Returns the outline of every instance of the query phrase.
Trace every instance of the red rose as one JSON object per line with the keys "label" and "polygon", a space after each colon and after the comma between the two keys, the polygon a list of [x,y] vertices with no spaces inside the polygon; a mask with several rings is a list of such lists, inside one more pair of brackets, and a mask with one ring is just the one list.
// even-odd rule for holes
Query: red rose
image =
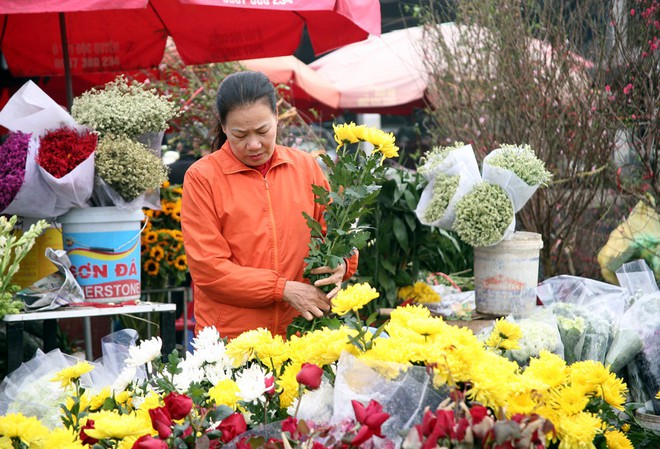
{"label": "red rose", "polygon": [[270,395],[274,395],[276,391],[275,388],[275,380],[273,374],[269,374],[265,377],[265,381],[266,393]]}
{"label": "red rose", "polygon": [[88,419],[86,423],[81,429],[79,433],[79,437],[82,442],[82,443],[87,445],[92,446],[98,442],[98,440],[89,436],[85,433],[85,429],[93,429],[95,428],[94,424],[94,420]]}
{"label": "red rose", "polygon": [[470,409],[470,414],[472,418],[474,424],[479,424],[487,414],[489,410],[485,407],[480,405],[473,405]]}
{"label": "red rose", "polygon": [[179,394],[175,392],[170,392],[164,399],[165,405],[167,408],[172,419],[175,420],[179,420],[185,418],[190,412],[193,406],[193,402],[191,398],[186,395]]}
{"label": "red rose", "polygon": [[296,376],[296,379],[298,383],[307,387],[312,390],[316,389],[320,386],[323,372],[322,368],[314,364],[308,363],[304,363]]}
{"label": "red rose", "polygon": [[168,449],[168,444],[164,441],[154,438],[149,435],[144,435],[136,440],[131,449]]}
{"label": "red rose", "polygon": [[162,439],[167,439],[172,433],[172,425],[174,424],[166,407],[157,407],[159,408],[149,409],[149,414],[151,418],[152,424],[153,429],[158,432],[158,436]]}
{"label": "red rose", "polygon": [[293,417],[289,416],[283,421],[281,426],[282,432],[288,432],[293,439],[299,439],[298,424],[298,420]]}
{"label": "red rose", "polygon": [[382,406],[377,401],[371,400],[366,408],[358,400],[351,400],[357,421],[362,425],[357,434],[351,442],[351,445],[358,446],[366,441],[373,436],[383,437],[381,430],[381,426],[390,416],[390,415],[382,411]]}
{"label": "red rose", "polygon": [[247,430],[247,426],[244,418],[241,413],[234,413],[222,421],[218,428],[222,433],[221,439],[224,444],[230,441],[239,434],[243,433]]}

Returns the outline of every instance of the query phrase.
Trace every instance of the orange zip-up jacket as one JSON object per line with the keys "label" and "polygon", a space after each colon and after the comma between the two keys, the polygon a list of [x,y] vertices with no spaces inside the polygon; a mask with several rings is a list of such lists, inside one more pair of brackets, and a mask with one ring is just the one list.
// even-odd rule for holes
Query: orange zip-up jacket
{"label": "orange zip-up jacket", "polygon": [[[330,187],[317,161],[310,155],[303,151],[277,145],[273,153],[271,166],[265,177],[256,169],[246,166],[233,155],[227,142],[221,149],[197,161],[186,172],[183,191],[181,218],[185,249],[194,288],[194,310],[197,332],[203,327],[215,325],[222,337],[233,338],[245,331],[262,327],[269,329],[274,334],[286,335],[286,328],[299,313],[287,303],[282,301],[286,280],[303,281],[303,272],[311,234],[303,215],[303,211],[321,222],[324,206],[314,202],[312,184]],[[358,258],[357,254],[348,260],[346,279],[353,275],[357,267]]]}

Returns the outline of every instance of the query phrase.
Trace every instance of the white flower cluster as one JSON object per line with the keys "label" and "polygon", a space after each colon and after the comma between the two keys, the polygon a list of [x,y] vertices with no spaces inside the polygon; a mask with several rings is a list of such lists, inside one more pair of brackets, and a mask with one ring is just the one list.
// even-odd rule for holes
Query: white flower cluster
{"label": "white flower cluster", "polygon": [[106,84],[103,89],[92,89],[75,98],[72,107],[72,115],[77,122],[89,126],[102,135],[110,134],[134,137],[145,132],[166,130],[168,126],[168,121],[175,117],[179,114],[178,107],[167,96],[161,95],[154,89],[146,89],[144,84],[134,81],[130,83],[122,74],[114,81]]}
{"label": "white flower cluster", "polygon": [[231,378],[233,360],[226,355],[226,348],[224,343],[215,327],[204,327],[194,339],[192,343],[194,351],[187,354],[185,359],[178,365],[182,372],[174,376],[174,384],[179,392],[184,392],[189,388],[192,383],[201,383],[206,381],[213,385],[217,384],[220,380]]}

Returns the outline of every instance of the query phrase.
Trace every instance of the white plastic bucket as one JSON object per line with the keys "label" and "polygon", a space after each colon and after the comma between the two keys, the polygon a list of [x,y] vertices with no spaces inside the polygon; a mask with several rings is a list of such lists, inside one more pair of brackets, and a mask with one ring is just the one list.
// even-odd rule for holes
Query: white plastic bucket
{"label": "white plastic bucket", "polygon": [[510,314],[523,316],[531,312],[536,304],[536,288],[538,283],[539,261],[540,250],[543,246],[541,234],[528,232],[515,232],[511,239],[502,241],[495,245],[487,247],[474,247],[474,271],[476,312],[484,314],[502,316]]}
{"label": "white plastic bucket", "polygon": [[72,264],[71,269],[74,276],[83,289],[87,302],[121,302],[140,298],[141,287],[140,278],[141,271],[140,248],[141,221],[145,218],[141,210],[133,211],[122,210],[115,207],[91,207],[71,210],[57,219],[62,225],[63,248],[67,253]]}

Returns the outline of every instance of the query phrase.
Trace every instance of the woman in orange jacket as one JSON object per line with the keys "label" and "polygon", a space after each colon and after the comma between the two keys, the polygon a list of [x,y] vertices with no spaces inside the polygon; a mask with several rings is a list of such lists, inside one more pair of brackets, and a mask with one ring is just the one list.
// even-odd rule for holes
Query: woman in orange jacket
{"label": "woman in orange jacket", "polygon": [[[226,77],[219,87],[216,101],[219,114],[218,134],[212,147],[218,150],[194,163],[185,174],[181,215],[185,249],[194,288],[194,311],[198,330],[214,324],[223,337],[233,338],[245,331],[262,327],[282,336],[295,316],[301,315],[308,320],[322,316],[330,309],[330,300],[338,291],[342,281],[353,275],[357,266],[357,253],[334,269],[327,267],[317,268],[314,273],[328,275],[311,285],[302,278],[311,235],[303,211],[318,220],[322,220],[323,206],[315,202],[312,185],[330,186],[317,161],[308,153],[276,144],[277,114],[275,90],[267,77],[259,72],[240,72]],[[335,284],[335,288],[327,295],[317,287]]]}

